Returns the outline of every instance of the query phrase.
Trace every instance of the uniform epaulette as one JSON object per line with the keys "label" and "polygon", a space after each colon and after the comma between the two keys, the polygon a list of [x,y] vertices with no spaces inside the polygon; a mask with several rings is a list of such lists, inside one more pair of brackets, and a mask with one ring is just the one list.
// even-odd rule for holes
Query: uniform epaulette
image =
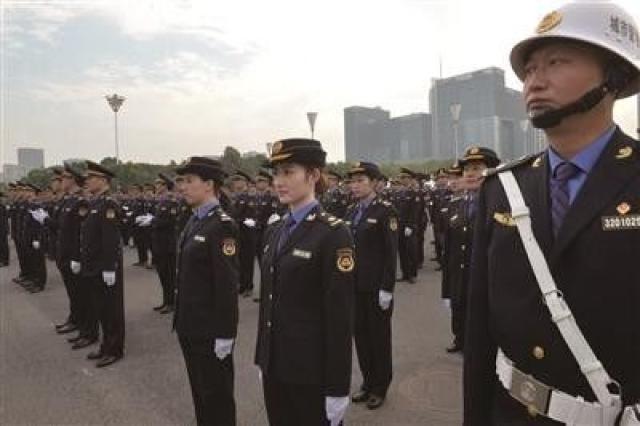
{"label": "uniform epaulette", "polygon": [[219,217],[222,222],[232,222],[233,219],[225,212],[221,209],[216,209],[217,212]]}
{"label": "uniform epaulette", "polygon": [[525,165],[529,164],[538,158],[541,153],[537,153],[524,156],[512,161],[507,163],[501,164],[494,168],[487,169],[483,172],[483,176],[487,177],[495,175],[499,173],[507,170],[511,170],[519,167]]}
{"label": "uniform epaulette", "polygon": [[340,224],[344,224],[343,220],[340,219],[332,215],[325,212],[324,212],[319,215],[318,216],[319,221],[328,225],[333,228]]}

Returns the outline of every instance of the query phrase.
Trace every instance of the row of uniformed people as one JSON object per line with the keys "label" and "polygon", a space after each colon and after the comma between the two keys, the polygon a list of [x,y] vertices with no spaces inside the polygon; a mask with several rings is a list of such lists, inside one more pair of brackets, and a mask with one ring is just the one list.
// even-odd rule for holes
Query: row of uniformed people
{"label": "row of uniformed people", "polygon": [[470,277],[470,266],[477,194],[483,180],[482,174],[485,169],[496,167],[500,161],[493,150],[483,147],[472,146],[466,150],[464,156],[445,171],[441,172],[438,184],[446,188],[446,192],[442,191],[437,203],[438,212],[436,216],[438,224],[437,229],[441,234],[441,249],[440,260],[442,264],[441,285],[443,299],[451,311],[451,328],[454,341],[445,349],[451,353],[463,351],[468,288]]}
{"label": "row of uniformed people", "polygon": [[16,247],[20,274],[13,280],[26,286],[33,292],[42,291],[46,277],[45,250],[43,241],[49,234],[49,243],[54,245],[55,263],[62,277],[69,300],[69,314],[64,322],[54,325],[59,335],[78,331],[77,335],[68,339],[74,349],[81,349],[93,345],[102,337],[99,349],[90,353],[87,358],[96,361],[96,367],[103,367],[118,361],[124,355],[124,323],[122,257],[118,215],[119,207],[115,199],[110,196],[109,186],[113,173],[98,164],[88,161],[85,175],[68,166],[55,170],[53,179],[59,186],[60,196],[53,207],[46,210],[36,197],[39,188],[34,185],[17,183],[10,188],[11,205],[10,214],[12,236]]}
{"label": "row of uniformed people", "polygon": [[[318,141],[306,139],[287,139],[273,144],[269,162],[274,178],[274,186],[279,202],[287,206],[284,214],[266,228],[262,242],[260,305],[255,361],[260,371],[269,422],[274,425],[336,425],[341,423],[350,400],[365,402],[371,410],[382,405],[392,376],[391,359],[391,320],[399,223],[396,209],[375,192],[381,175],[375,164],[361,162],[349,172],[355,204],[346,212],[344,221],[324,211],[316,197],[322,190],[322,172],[326,155]],[[233,346],[236,338],[238,317],[237,298],[242,273],[240,265],[241,237],[238,221],[223,209],[219,200],[225,175],[219,162],[205,157],[193,157],[176,171],[184,180],[184,199],[195,210],[178,242],[176,308],[174,319],[190,380],[198,424],[235,424],[235,404],[233,396]],[[350,398],[352,340],[354,336],[363,379],[360,390]],[[236,213],[244,221],[248,216]]]}

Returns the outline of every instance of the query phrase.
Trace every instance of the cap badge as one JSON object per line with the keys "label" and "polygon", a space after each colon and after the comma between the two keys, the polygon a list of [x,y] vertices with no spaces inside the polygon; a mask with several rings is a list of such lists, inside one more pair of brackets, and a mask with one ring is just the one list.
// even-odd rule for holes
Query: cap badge
{"label": "cap badge", "polygon": [[561,23],[562,19],[562,15],[557,11],[553,11],[545,16],[537,26],[536,31],[538,34],[542,34],[548,32],[554,28]]}

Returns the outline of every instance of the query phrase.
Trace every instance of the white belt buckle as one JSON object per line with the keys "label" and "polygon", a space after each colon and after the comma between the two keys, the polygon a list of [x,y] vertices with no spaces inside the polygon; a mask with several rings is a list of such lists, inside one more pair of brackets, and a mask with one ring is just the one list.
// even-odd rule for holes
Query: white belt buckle
{"label": "white belt buckle", "polygon": [[527,407],[531,414],[546,414],[548,409],[548,405],[552,392],[552,388],[542,383],[531,376],[527,375],[513,367],[511,385],[508,391],[511,396]]}

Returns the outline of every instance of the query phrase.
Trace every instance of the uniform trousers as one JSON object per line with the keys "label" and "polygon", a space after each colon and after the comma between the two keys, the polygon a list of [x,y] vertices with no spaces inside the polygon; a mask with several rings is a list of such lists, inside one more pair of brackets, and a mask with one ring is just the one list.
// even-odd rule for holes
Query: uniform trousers
{"label": "uniform trousers", "polygon": [[268,373],[263,375],[263,391],[268,419],[270,426],[327,426],[331,423],[327,420],[325,405],[325,394],[321,385],[296,384],[284,382]]}
{"label": "uniform trousers", "polygon": [[239,250],[238,254],[240,263],[240,285],[239,292],[241,292],[252,290],[254,286],[253,282],[254,274],[254,264],[256,256],[256,248],[258,235],[258,231],[256,229],[241,227],[239,234]]}
{"label": "uniform trousers", "polygon": [[398,252],[400,260],[400,265],[403,278],[412,278],[417,276],[417,236],[415,231],[408,237],[404,235],[404,227],[400,227],[401,231],[398,242]]}
{"label": "uniform trousers", "polygon": [[77,325],[80,323],[78,291],[78,276],[73,273],[70,268],[70,261],[61,260],[57,262],[57,266],[61,275],[69,301],[69,310],[68,321]]}
{"label": "uniform trousers", "polygon": [[392,379],[391,321],[393,305],[384,311],[378,306],[378,292],[356,292],[355,303],[355,318],[354,337],[357,355],[363,378],[361,389],[378,396],[385,397]]}
{"label": "uniform trousers", "polygon": [[233,354],[229,355],[222,360],[218,359],[214,351],[214,339],[188,337],[179,335],[179,340],[188,374],[196,416],[197,426],[232,426],[236,424],[236,410],[234,396],[234,377]]}
{"label": "uniform trousers", "polygon": [[124,321],[123,292],[122,271],[116,272],[117,277],[115,285],[108,287],[101,276],[91,277],[92,307],[97,317],[103,335],[100,350],[103,355],[122,356],[124,349],[125,326]]}
{"label": "uniform trousers", "polygon": [[173,306],[175,297],[175,286],[176,256],[176,252],[167,252],[157,250],[153,252],[153,259],[159,278],[161,284],[163,297],[162,300],[162,305],[167,306]]}

